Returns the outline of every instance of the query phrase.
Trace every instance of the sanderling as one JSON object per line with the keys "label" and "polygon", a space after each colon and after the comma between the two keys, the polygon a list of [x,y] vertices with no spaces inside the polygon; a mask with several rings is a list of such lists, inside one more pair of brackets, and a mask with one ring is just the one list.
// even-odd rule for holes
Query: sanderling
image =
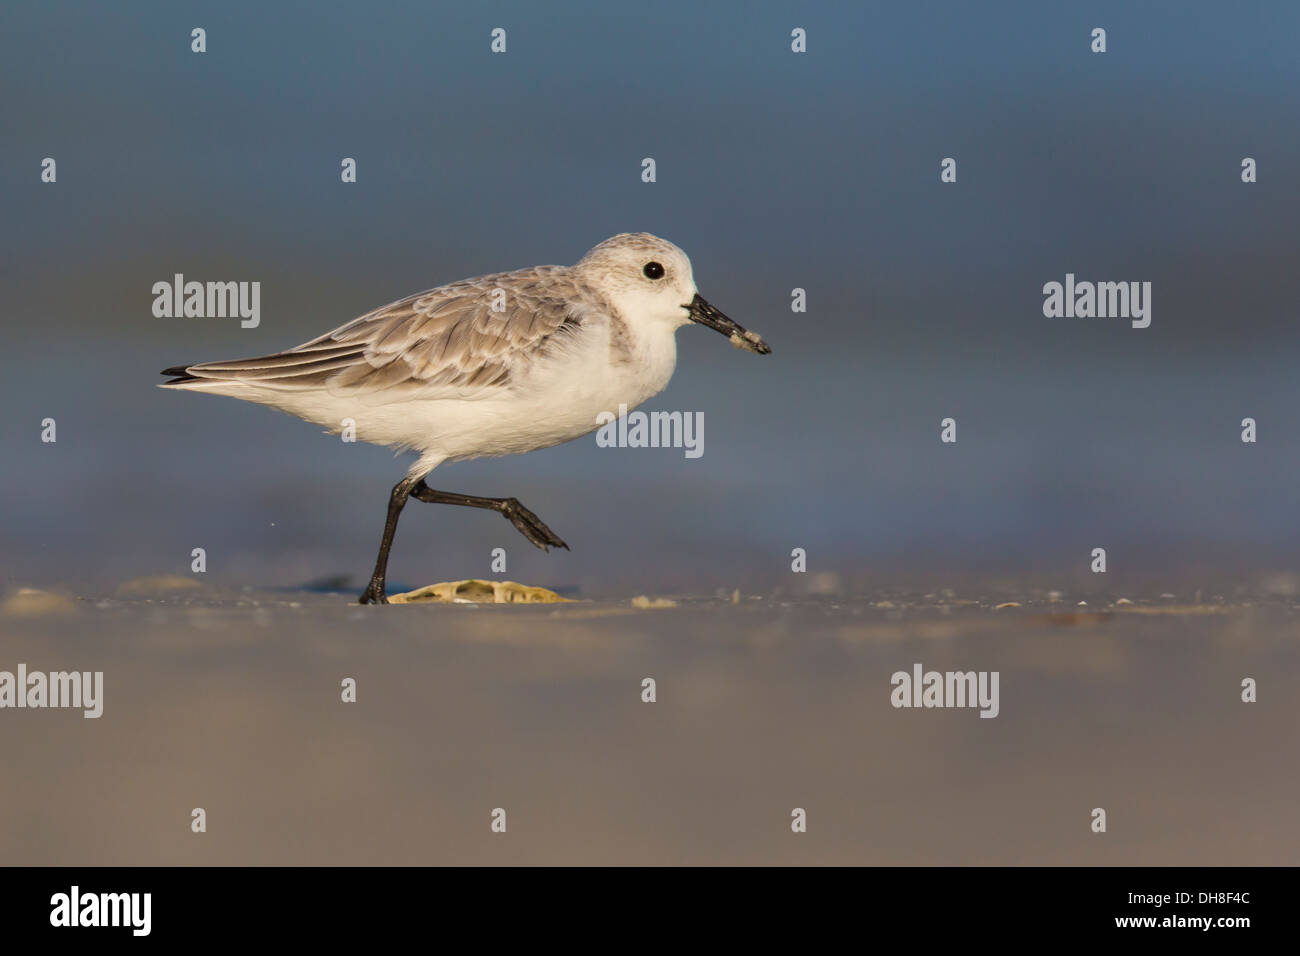
{"label": "sanderling", "polygon": [[176,376],[160,387],[216,393],[272,406],[339,433],[350,426],[359,440],[419,452],[418,460],[392,490],[376,566],[360,603],[386,603],[385,571],[398,519],[407,499],[495,510],[505,516],[528,540],[541,549],[568,546],[516,498],[489,498],[433,490],[425,477],[442,462],[521,453],[566,442],[596,430],[601,412],[640,404],[666,387],[676,364],[675,330],[691,320],[719,331],[739,347],[764,355],[771,351],[764,341],[709,304],[697,291],[689,258],[674,244],[649,234],[621,234],[596,245],[574,266],[542,266],[454,282],[395,301],[293,349],[263,357],[171,367],[161,374]]}

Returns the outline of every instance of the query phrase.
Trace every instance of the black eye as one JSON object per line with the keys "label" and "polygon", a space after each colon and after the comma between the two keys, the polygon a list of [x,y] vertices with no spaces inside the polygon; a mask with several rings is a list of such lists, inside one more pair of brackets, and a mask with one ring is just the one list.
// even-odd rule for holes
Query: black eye
{"label": "black eye", "polygon": [[651,261],[644,266],[643,271],[644,275],[648,278],[655,280],[662,278],[665,273],[664,267],[659,262]]}

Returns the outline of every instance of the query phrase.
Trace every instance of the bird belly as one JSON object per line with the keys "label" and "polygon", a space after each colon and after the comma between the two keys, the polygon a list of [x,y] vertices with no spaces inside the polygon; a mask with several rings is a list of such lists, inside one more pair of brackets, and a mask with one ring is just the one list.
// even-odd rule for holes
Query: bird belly
{"label": "bird belly", "polygon": [[670,332],[625,353],[611,353],[606,335],[591,336],[581,349],[571,350],[533,368],[528,376],[506,388],[499,397],[440,403],[446,409],[429,409],[430,437],[437,450],[454,459],[516,454],[567,442],[592,432],[612,417],[637,406],[665,388],[675,367],[675,340]]}

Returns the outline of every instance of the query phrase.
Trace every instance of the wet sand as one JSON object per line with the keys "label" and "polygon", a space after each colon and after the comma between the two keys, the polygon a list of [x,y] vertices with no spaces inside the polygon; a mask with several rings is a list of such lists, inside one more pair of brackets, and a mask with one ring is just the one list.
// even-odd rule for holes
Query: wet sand
{"label": "wet sand", "polygon": [[[96,720],[71,710],[0,710],[0,858],[9,864],[1188,864],[1293,864],[1299,855],[1300,621],[1293,599],[1194,604],[1188,597],[1130,596],[1131,604],[1026,595],[1022,600],[936,595],[673,597],[677,607],[634,609],[631,593],[558,606],[356,606],[351,594],[166,589],[165,581],[0,617],[0,669],[104,671],[104,713]],[[891,675],[919,663],[927,670],[999,671],[999,716],[982,720],[974,709],[893,708]],[[1240,701],[1245,677],[1258,680],[1258,703]],[[807,811],[807,833],[790,832],[795,807]],[[1090,832],[1095,807],[1107,811],[1107,833]],[[194,807],[206,810],[207,833],[189,829]],[[356,703],[341,701],[341,681],[356,679]],[[505,809],[507,833],[490,830],[495,808]],[[645,677],[656,680],[656,702],[641,701]]]}

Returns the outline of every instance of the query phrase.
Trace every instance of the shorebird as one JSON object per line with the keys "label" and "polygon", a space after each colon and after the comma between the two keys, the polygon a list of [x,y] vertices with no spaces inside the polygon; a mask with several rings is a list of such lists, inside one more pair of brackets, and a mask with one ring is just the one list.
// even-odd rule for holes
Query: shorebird
{"label": "shorebird", "polygon": [[741,327],[698,294],[689,258],[676,245],[647,233],[619,234],[595,246],[574,266],[541,266],[457,281],[386,304],[296,348],[262,357],[176,366],[161,373],[173,377],[160,387],[230,396],[278,408],[338,433],[349,427],[360,440],[419,453],[418,459],[391,491],[377,562],[359,603],[387,603],[385,584],[389,554],[400,515],[408,499],[492,510],[504,515],[529,541],[543,550],[569,546],[515,498],[491,498],[434,490],[424,480],[442,462],[521,453],[566,442],[596,430],[602,412],[637,406],[666,387],[676,365],[675,330],[693,321],[724,334],[738,347],[763,355],[771,351],[760,336]]}

